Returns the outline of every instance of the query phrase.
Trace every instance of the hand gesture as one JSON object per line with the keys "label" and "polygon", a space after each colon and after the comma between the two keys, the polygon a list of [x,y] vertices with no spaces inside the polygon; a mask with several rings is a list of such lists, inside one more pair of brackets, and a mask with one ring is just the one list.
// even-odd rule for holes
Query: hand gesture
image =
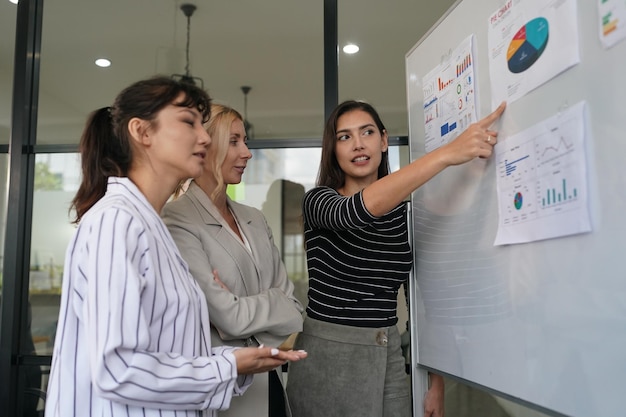
{"label": "hand gesture", "polygon": [[430,387],[426,393],[424,399],[424,417],[444,417],[444,379],[439,375],[429,373],[430,381]]}
{"label": "hand gesture", "polygon": [[250,374],[267,372],[277,367],[282,365],[288,361],[295,361],[306,358],[307,354],[305,351],[281,351],[277,348],[273,348],[261,346],[257,348],[250,347],[238,349],[233,352],[236,359],[238,374]]}
{"label": "hand gesture", "polygon": [[496,110],[484,118],[477,122],[472,124],[454,140],[446,145],[440,148],[445,154],[446,161],[448,165],[458,165],[469,161],[477,157],[484,158],[490,157],[493,151],[493,148],[497,141],[498,132],[490,129],[491,125],[499,119],[507,104],[503,102]]}

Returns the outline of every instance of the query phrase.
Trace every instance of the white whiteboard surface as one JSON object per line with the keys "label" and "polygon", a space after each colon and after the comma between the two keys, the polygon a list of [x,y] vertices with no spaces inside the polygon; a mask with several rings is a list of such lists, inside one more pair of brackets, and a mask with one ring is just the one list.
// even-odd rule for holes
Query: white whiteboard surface
{"label": "white whiteboard surface", "polygon": [[[587,103],[587,166],[592,232],[517,245],[493,246],[498,220],[495,160],[478,160],[445,171],[412,195],[416,286],[413,327],[418,329],[417,362],[429,369],[438,370],[556,414],[579,416],[626,416],[626,186],[626,40],[607,50],[600,45],[597,0],[577,0],[581,62],[508,106],[497,128],[501,141],[583,100]],[[439,63],[443,56],[471,34],[475,35],[479,119],[490,112],[491,98],[487,43],[488,17],[506,3],[501,0],[460,0],[406,56],[406,68],[411,161],[424,154],[424,102],[421,78]]]}

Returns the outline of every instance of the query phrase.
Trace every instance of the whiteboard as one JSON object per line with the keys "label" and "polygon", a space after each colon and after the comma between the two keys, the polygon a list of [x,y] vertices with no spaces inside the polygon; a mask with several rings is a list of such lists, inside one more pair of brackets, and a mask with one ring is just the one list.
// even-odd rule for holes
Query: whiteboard
{"label": "whiteboard", "polygon": [[[421,367],[440,372],[556,415],[589,416],[624,416],[626,361],[626,132],[626,40],[606,49],[600,44],[597,0],[577,0],[580,62],[509,105],[497,127],[500,145],[509,137],[584,100],[587,104],[586,132],[587,178],[591,232],[520,244],[493,246],[498,226],[497,168],[494,159],[473,161],[465,166],[448,168],[413,194],[413,239],[415,254],[415,301],[412,307],[413,329],[418,333],[415,354]],[[425,154],[425,122],[422,78],[468,36],[474,34],[478,119],[492,111],[488,48],[488,17],[508,2],[500,0],[461,0],[405,55],[411,161]]]}

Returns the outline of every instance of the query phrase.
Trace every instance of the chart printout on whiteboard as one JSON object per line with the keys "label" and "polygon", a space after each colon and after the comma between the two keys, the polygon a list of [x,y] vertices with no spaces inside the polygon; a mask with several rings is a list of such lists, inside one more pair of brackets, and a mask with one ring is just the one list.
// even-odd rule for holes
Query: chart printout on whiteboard
{"label": "chart printout on whiteboard", "polygon": [[495,241],[496,245],[528,242],[564,236],[591,231],[587,185],[586,153],[585,148],[585,103],[581,102],[571,108],[517,134],[507,137],[496,145],[497,185],[499,216],[499,225]]}
{"label": "chart printout on whiteboard", "polygon": [[599,28],[599,37],[604,48],[609,48],[626,38],[626,0],[597,0],[598,4],[598,17],[600,21]]}
{"label": "chart printout on whiteboard", "polygon": [[577,22],[577,7],[576,0],[507,0],[504,5],[489,16],[488,24],[489,65],[492,96],[491,104],[493,110],[504,100],[510,104],[562,72],[580,62],[579,49],[579,32]]}
{"label": "chart printout on whiteboard", "polygon": [[474,36],[470,35],[459,45],[438,65],[426,74],[423,79],[425,134],[425,151],[428,153],[449,142],[455,138],[471,124],[477,120],[476,109],[476,86],[475,79]]}

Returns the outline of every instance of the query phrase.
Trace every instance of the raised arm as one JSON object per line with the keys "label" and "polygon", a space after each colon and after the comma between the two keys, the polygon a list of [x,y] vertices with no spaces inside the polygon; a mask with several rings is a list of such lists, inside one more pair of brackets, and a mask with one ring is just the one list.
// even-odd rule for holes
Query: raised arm
{"label": "raised arm", "polygon": [[493,151],[493,147],[497,142],[498,132],[490,128],[499,119],[507,104],[502,103],[495,111],[479,121],[471,125],[453,141],[425,155],[399,170],[380,179],[367,187],[363,191],[363,198],[368,211],[375,216],[381,216],[388,212],[409,196],[412,192],[416,190],[447,167],[462,164],[477,157],[484,158],[490,157]]}

